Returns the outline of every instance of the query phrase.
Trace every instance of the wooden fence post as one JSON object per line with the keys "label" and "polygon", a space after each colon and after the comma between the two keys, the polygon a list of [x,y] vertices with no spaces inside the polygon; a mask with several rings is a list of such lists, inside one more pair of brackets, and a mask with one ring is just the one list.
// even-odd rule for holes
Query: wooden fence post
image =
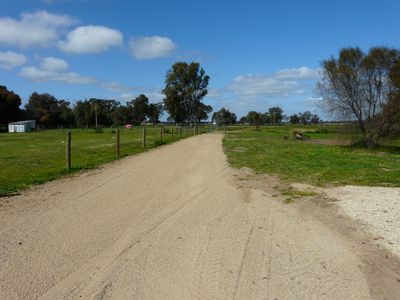
{"label": "wooden fence post", "polygon": [[160,130],[160,140],[163,141],[163,127],[161,127]]}
{"label": "wooden fence post", "polygon": [[172,125],[171,132],[171,139],[173,142],[174,138],[174,128]]}
{"label": "wooden fence post", "polygon": [[182,135],[182,128],[180,125],[179,130],[179,139],[181,139]]}
{"label": "wooden fence post", "polygon": [[66,141],[66,169],[69,170],[71,169],[71,131],[69,131],[67,132]]}
{"label": "wooden fence post", "polygon": [[119,157],[120,157],[120,131],[121,130],[117,129],[116,134],[116,156]]}
{"label": "wooden fence post", "polygon": [[143,125],[142,136],[142,147],[145,148],[146,148],[146,127],[147,126]]}

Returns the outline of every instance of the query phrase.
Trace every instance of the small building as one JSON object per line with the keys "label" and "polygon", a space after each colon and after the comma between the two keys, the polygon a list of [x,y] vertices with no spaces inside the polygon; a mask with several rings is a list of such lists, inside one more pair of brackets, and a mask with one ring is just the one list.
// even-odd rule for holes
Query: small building
{"label": "small building", "polygon": [[8,124],[8,129],[9,133],[17,133],[30,132],[34,129],[36,128],[36,121],[34,120],[25,120],[27,121],[23,121],[13,122]]}

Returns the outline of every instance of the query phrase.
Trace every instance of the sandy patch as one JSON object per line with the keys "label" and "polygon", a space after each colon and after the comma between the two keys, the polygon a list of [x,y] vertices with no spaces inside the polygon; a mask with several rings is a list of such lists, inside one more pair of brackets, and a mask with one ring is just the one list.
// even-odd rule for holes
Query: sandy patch
{"label": "sandy patch", "polygon": [[396,254],[400,256],[400,188],[372,187],[348,186],[338,187],[325,190],[326,195],[331,198],[339,200],[335,203],[343,213],[363,224],[367,227],[370,232],[378,236],[380,243]]}

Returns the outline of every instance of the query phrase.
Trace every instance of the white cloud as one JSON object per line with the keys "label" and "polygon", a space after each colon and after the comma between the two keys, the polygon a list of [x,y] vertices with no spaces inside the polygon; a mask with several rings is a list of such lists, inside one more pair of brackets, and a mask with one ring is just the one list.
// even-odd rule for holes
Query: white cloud
{"label": "white cloud", "polygon": [[317,79],[320,77],[320,73],[319,75],[320,70],[318,69],[313,69],[303,66],[304,67],[285,69],[281,70],[275,74],[275,77],[279,79],[289,79],[308,80]]}
{"label": "white cloud", "polygon": [[230,85],[229,89],[233,91],[233,93],[241,97],[258,97],[262,96],[271,97],[287,97],[292,94],[298,94],[303,92],[302,88],[298,82],[289,80],[280,80],[276,78],[270,76],[262,75],[243,75],[241,76],[237,76]]}
{"label": "white cloud", "polygon": [[102,82],[100,85],[104,88],[111,91],[122,93],[127,93],[132,90],[132,87],[128,86],[121,85],[120,83],[116,82]]}
{"label": "white cloud", "polygon": [[122,93],[119,98],[125,101],[129,101],[135,98],[133,97],[136,96],[132,93],[128,92],[126,93]]}
{"label": "white cloud", "polygon": [[166,37],[156,36],[150,36],[148,37],[144,37],[136,39],[131,39],[129,45],[131,52],[133,56],[139,59],[148,59],[171,56],[176,48],[175,43],[170,39]]}
{"label": "white cloud", "polygon": [[121,45],[123,42],[123,36],[121,32],[117,30],[106,27],[89,25],[90,26],[81,26],[68,33],[66,41],[59,42],[59,48],[63,51],[69,53],[81,54],[90,53],[97,53],[102,52],[112,47]]}
{"label": "white cloud", "polygon": [[47,82],[51,81],[64,83],[77,84],[89,84],[97,82],[94,78],[83,76],[77,73],[71,72],[61,72],[49,71],[38,68],[33,66],[24,67],[20,73],[20,76],[25,78],[31,81],[38,82]]}
{"label": "white cloud", "polygon": [[83,76],[77,73],[69,71],[67,62],[61,59],[56,58],[52,57],[46,57],[42,59],[40,67],[30,66],[22,68],[21,72],[18,75],[22,77],[34,82],[56,82],[74,84],[96,84],[97,80],[94,78],[86,76]]}
{"label": "white cloud", "polygon": [[55,82],[71,84],[91,84],[105,89],[110,91],[114,91],[122,93],[127,93],[135,88],[119,84],[118,82],[112,82],[102,81],[90,76],[84,76],[77,73],[69,71],[68,63],[63,59],[51,57],[45,57],[40,59],[40,63],[39,66],[28,66],[23,68],[19,74],[19,76],[33,82]]}
{"label": "white cloud", "polygon": [[24,13],[20,15],[20,19],[16,19],[7,17],[0,18],[0,44],[11,46],[24,47],[34,46],[45,47],[50,47],[57,41],[62,30],[76,23],[76,20],[67,15],[52,14],[46,11],[38,11],[31,13]]}
{"label": "white cloud", "polygon": [[9,51],[5,52],[0,52],[0,68],[2,68],[8,70],[13,69],[13,68],[22,66],[26,63],[27,59],[26,59],[25,55]]}
{"label": "white cloud", "polygon": [[68,69],[68,64],[65,60],[57,58],[51,57],[45,57],[44,59],[43,57],[41,64],[41,68],[46,71],[55,72],[64,71]]}
{"label": "white cloud", "polygon": [[39,10],[32,13],[21,13],[21,22],[28,24],[34,24],[41,25],[46,27],[59,28],[67,27],[73,25],[77,23],[76,19],[73,18],[67,15],[53,14],[43,10]]}
{"label": "white cloud", "polygon": [[254,74],[237,76],[228,87],[228,89],[241,98],[255,98],[259,97],[280,98],[286,98],[295,95],[302,94],[310,90],[314,83],[313,81],[319,79],[319,70],[306,67],[301,67],[299,68],[283,69],[271,75],[252,75]]}

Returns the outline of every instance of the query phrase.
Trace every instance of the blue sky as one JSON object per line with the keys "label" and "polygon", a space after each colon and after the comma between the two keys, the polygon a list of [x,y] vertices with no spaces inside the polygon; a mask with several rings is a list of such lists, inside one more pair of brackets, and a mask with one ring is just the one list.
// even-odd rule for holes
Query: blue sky
{"label": "blue sky", "polygon": [[363,1],[288,1],[176,1],[36,0],[14,0],[3,3],[0,15],[0,83],[19,94],[25,103],[33,91],[50,93],[58,98],[74,102],[81,99],[94,97],[112,99],[123,102],[145,92],[153,103],[160,101],[166,72],[175,61],[199,61],[211,79],[206,101],[217,110],[224,105],[241,117],[250,110],[266,111],[269,106],[280,105],[287,114],[308,110],[317,112],[318,95],[313,91],[319,76],[320,62],[338,53],[342,47],[358,46],[365,50],[373,46],[381,45],[400,48],[400,30],[398,24],[399,0]]}

